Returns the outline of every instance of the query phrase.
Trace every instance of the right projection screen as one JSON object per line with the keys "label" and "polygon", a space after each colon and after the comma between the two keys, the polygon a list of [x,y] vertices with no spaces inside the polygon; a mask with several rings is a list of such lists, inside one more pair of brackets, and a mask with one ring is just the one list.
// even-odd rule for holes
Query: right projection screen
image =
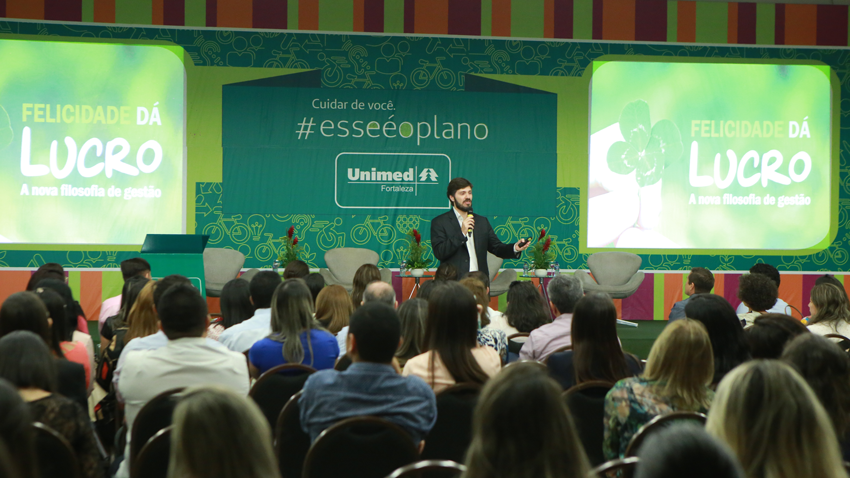
{"label": "right projection screen", "polygon": [[832,89],[828,65],[596,61],[591,78],[586,243],[587,249],[690,250],[697,252],[757,250],[762,251],[811,251],[825,248],[830,240],[832,192]]}

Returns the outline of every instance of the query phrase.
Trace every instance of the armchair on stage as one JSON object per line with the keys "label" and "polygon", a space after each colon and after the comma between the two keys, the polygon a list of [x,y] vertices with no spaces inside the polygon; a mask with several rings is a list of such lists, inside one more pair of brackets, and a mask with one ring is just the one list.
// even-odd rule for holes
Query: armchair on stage
{"label": "armchair on stage", "polygon": [[[341,285],[351,292],[353,285],[353,278],[358,268],[365,264],[370,264],[377,265],[379,261],[379,255],[372,250],[359,248],[338,248],[329,250],[325,254],[325,261],[327,268],[322,268],[319,272],[324,278],[327,285]],[[384,282],[390,283],[392,279],[392,272],[388,269],[381,269],[381,277]]]}
{"label": "armchair on stage", "polygon": [[630,253],[613,251],[596,253],[589,256],[587,261],[592,277],[584,270],[576,270],[575,275],[582,282],[585,292],[605,292],[615,299],[623,299],[635,293],[643,281],[646,274],[638,270],[643,260],[638,255]]}
{"label": "armchair on stage", "polygon": [[487,257],[488,266],[490,277],[490,297],[496,297],[505,293],[508,289],[511,283],[517,279],[517,273],[515,269],[510,269],[500,270],[504,260],[488,252]]}

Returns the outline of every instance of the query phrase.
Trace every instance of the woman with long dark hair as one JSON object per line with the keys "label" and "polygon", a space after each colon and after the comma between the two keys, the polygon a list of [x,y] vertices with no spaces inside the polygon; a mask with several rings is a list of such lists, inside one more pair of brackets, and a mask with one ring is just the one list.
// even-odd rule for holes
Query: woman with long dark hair
{"label": "woman with long dark hair", "polygon": [[579,300],[575,307],[571,324],[572,350],[551,355],[548,359],[547,364],[551,375],[565,390],[579,383],[592,380],[602,380],[614,383],[622,379],[640,374],[642,370],[640,360],[632,354],[623,353],[616,331],[617,310],[613,302],[607,294],[597,292],[588,294]]}
{"label": "woman with long dark hair", "polygon": [[92,371],[94,367],[93,358],[88,356],[85,346],[81,343],[69,340],[68,323],[65,319],[66,303],[64,299],[52,289],[45,287],[37,287],[34,292],[42,301],[48,309],[51,340],[48,344],[51,352],[57,356],[63,356],[68,360],[84,366],[87,384],[91,384]]}
{"label": "woman with long dark hair", "polygon": [[404,302],[398,309],[398,314],[401,326],[402,343],[396,352],[395,356],[399,364],[399,366],[403,368],[409,359],[421,353],[421,346],[424,333],[428,310],[428,302],[419,298],[414,298]]}
{"label": "woman with long dark hair", "polygon": [[529,333],[540,326],[551,322],[551,314],[541,294],[531,281],[514,281],[509,287],[507,294],[507,307],[501,320],[494,320],[490,326],[504,331],[508,335],[519,333]]}
{"label": "woman with long dark hair", "polygon": [[209,325],[207,337],[216,340],[223,331],[254,316],[256,308],[252,302],[249,289],[250,283],[246,280],[239,278],[228,281],[222,288],[220,300],[220,306],[222,321]]}
{"label": "woman with long dark hair", "polygon": [[[142,276],[135,276],[125,281],[122,289],[121,302],[121,306],[117,315],[109,317],[106,319],[101,330],[101,345],[100,352],[102,354],[109,349],[111,343],[119,332],[123,335],[128,330],[129,326],[127,320],[139,294],[150,280]],[[118,348],[124,347],[122,343]]]}
{"label": "woman with long dark hair", "polygon": [[364,264],[357,269],[354,276],[352,286],[351,299],[354,310],[360,307],[362,303],[364,293],[366,288],[371,282],[380,281],[381,277],[380,271],[377,266],[370,264]]}
{"label": "woman with long dark hair", "polygon": [[700,322],[706,327],[713,351],[715,372],[711,384],[716,385],[729,371],[751,358],[750,349],[738,316],[727,300],[721,296],[713,294],[695,294],[689,299],[685,309],[686,317]]}
{"label": "woman with long dark hair", "polygon": [[435,290],[429,301],[428,314],[423,345],[426,352],[408,360],[403,371],[403,375],[414,375],[424,379],[437,392],[456,383],[477,383],[482,384],[501,369],[501,358],[494,348],[479,345],[477,340],[479,308],[473,293],[457,282],[450,281]]}
{"label": "woman with long dark hair", "polygon": [[322,327],[313,317],[314,312],[311,292],[303,279],[289,279],[279,284],[273,296],[271,307],[271,334],[253,345],[249,352],[249,358],[251,373],[255,377],[276,366],[288,363],[306,365],[318,370],[333,368],[339,353],[339,348],[335,337]]}
{"label": "woman with long dark hair", "polygon": [[0,410],[4,411],[0,415],[0,440],[5,443],[14,473],[9,476],[23,478],[34,478],[38,476],[36,468],[37,462],[35,451],[35,442],[32,424],[32,419],[27,405],[21,397],[16,388],[6,380],[0,379]]}
{"label": "woman with long dark hair", "polygon": [[819,335],[836,334],[850,336],[850,309],[843,291],[835,285],[827,283],[813,286],[809,305],[811,316],[808,321],[808,327],[811,332]]}

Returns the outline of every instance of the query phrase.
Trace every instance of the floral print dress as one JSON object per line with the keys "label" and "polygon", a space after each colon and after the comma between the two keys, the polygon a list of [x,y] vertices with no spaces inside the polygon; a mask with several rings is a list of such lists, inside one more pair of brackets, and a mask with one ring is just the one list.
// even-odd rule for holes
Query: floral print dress
{"label": "floral print dress", "polygon": [[[656,393],[655,385],[660,382],[650,381],[641,377],[636,377],[619,380],[606,396],[604,408],[604,431],[603,452],[606,460],[622,458],[631,439],[641,426],[645,424],[657,416],[677,411],[687,411],[677,407],[673,398]],[[706,387],[707,400],[710,404],[715,393]],[[701,408],[695,411],[702,413],[707,413],[707,409]]]}

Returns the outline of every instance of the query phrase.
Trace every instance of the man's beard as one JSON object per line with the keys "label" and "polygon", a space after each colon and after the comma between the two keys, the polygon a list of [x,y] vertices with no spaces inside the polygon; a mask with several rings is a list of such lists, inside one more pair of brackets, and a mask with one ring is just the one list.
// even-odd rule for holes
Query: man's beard
{"label": "man's beard", "polygon": [[453,198],[453,203],[456,208],[461,211],[468,213],[473,210],[472,209],[472,205],[471,200],[469,204],[470,205],[464,205],[460,203],[457,199]]}

